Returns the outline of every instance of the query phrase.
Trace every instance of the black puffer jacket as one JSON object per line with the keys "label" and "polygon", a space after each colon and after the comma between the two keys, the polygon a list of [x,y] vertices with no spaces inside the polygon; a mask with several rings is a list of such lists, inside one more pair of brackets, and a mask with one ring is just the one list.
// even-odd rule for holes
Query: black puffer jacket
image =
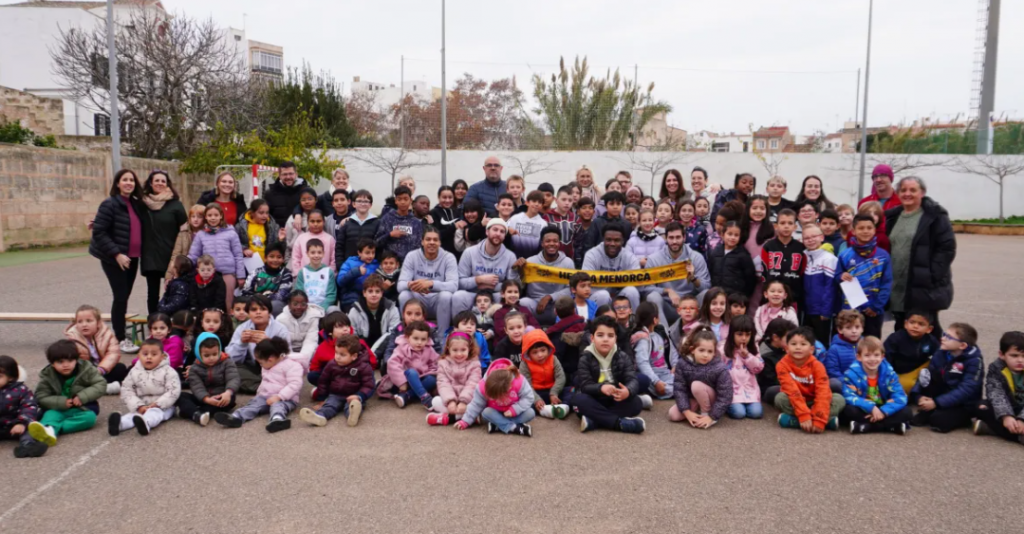
{"label": "black puffer jacket", "polygon": [[[600,390],[602,384],[597,381],[601,374],[600,364],[593,352],[593,345],[583,351],[579,360],[576,378],[576,383],[582,392],[595,397],[604,397]],[[620,350],[616,350],[611,362],[611,370],[615,380],[612,385],[623,384],[630,392],[632,396],[640,394],[636,371],[635,363],[631,357]]]}
{"label": "black puffer jacket", "polygon": [[270,185],[267,189],[264,196],[269,208],[271,218],[273,218],[279,227],[284,227],[288,218],[292,214],[299,202],[300,196],[303,190],[309,188],[303,179],[297,178],[293,185],[289,187],[285,185],[279,180]]}
{"label": "black puffer jacket", "polygon": [[756,273],[752,259],[744,246],[738,246],[726,255],[723,243],[719,243],[715,248],[708,253],[707,264],[711,279],[711,286],[716,287],[722,287],[728,294],[737,293],[749,296],[754,290],[756,279]]}
{"label": "black puffer jacket", "polygon": [[[357,246],[359,241],[363,238],[367,238],[373,240],[380,224],[380,218],[374,216],[361,224],[352,216],[347,221],[340,229],[336,231],[335,265],[340,266],[350,257],[357,255]],[[377,247],[377,256],[379,258],[384,249],[381,247]]]}
{"label": "black puffer jacket", "polygon": [[[101,204],[94,219],[92,233],[89,248],[89,253],[102,261],[112,264],[116,264],[116,255],[128,253],[131,230],[130,216],[124,198],[118,195],[106,198]],[[139,200],[132,198],[131,202],[141,224],[142,219],[147,216],[147,207]]]}
{"label": "black puffer jacket", "polygon": [[[197,204],[206,206],[215,201],[217,196],[217,191],[216,189],[205,191],[198,199]],[[235,197],[234,202],[236,206],[238,220],[240,220],[248,209],[243,195],[239,193]]]}
{"label": "black puffer jacket", "polygon": [[[923,212],[915,235],[912,241],[904,302],[904,310],[922,309],[932,311],[944,310],[950,307],[954,297],[951,266],[956,256],[956,240],[947,210],[929,197],[924,197],[921,208]],[[891,233],[904,209],[902,206],[885,211],[887,235]]]}

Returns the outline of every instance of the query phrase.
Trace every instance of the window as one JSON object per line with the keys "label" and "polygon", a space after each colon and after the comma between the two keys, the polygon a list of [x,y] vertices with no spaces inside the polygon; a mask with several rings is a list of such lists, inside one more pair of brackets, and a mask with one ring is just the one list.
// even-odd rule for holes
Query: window
{"label": "window", "polygon": [[282,56],[262,51],[257,50],[252,52],[252,66],[253,70],[279,74],[283,72],[283,60]]}
{"label": "window", "polygon": [[764,150],[766,145],[764,140],[758,140],[757,143],[757,148],[760,150]]}
{"label": "window", "polygon": [[743,142],[742,149],[743,152],[745,153],[749,151],[749,143],[747,142]]}
{"label": "window", "polygon": [[109,116],[100,114],[96,114],[94,117],[94,135],[99,136],[111,136],[111,124]]}
{"label": "window", "polygon": [[414,92],[415,91],[417,90],[417,86],[415,84],[413,87]]}
{"label": "window", "polygon": [[779,143],[777,139],[772,139],[770,142],[771,149],[778,149],[778,147]]}
{"label": "window", "polygon": [[729,152],[730,146],[729,142],[712,142],[712,152],[718,152],[725,153]]}
{"label": "window", "polygon": [[237,35],[235,35],[234,38],[236,42],[242,41],[241,40],[241,36]]}

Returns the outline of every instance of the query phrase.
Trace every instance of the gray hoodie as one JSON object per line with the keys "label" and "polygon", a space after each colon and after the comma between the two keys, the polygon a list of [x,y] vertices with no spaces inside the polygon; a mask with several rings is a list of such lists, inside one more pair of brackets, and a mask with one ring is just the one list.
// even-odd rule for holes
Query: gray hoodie
{"label": "gray hoodie", "polygon": [[474,291],[478,290],[475,278],[477,276],[491,274],[498,275],[499,283],[507,279],[519,279],[519,273],[512,268],[517,259],[515,254],[501,245],[496,255],[490,257],[486,251],[487,240],[465,250],[458,265],[459,289],[469,291]]}
{"label": "gray hoodie", "polygon": [[399,293],[408,290],[409,282],[423,279],[432,280],[434,284],[430,291],[431,293],[446,292],[456,292],[459,288],[459,275],[458,266],[454,254],[439,248],[437,257],[431,261],[426,258],[422,249],[410,252],[405,258],[401,270],[397,287]]}
{"label": "gray hoodie", "polygon": [[588,271],[618,271],[637,270],[641,268],[638,259],[629,251],[624,247],[615,258],[608,257],[603,244],[597,246],[586,252],[583,263],[582,269]]}
{"label": "gray hoodie", "polygon": [[[526,290],[526,297],[537,300],[549,295],[554,299],[564,295],[566,296],[570,295],[569,286],[564,284],[535,282],[528,284]],[[574,261],[559,250],[556,259],[552,262],[545,261],[543,252],[526,259],[528,263],[565,269],[575,269]]]}
{"label": "gray hoodie", "polygon": [[684,245],[679,257],[673,260],[667,247],[649,257],[646,266],[647,268],[660,267],[688,260],[693,264],[695,278],[699,281],[699,287],[695,287],[690,281],[683,279],[659,284],[664,289],[671,289],[680,295],[696,294],[710,288],[710,275],[704,257],[690,249],[689,246]]}

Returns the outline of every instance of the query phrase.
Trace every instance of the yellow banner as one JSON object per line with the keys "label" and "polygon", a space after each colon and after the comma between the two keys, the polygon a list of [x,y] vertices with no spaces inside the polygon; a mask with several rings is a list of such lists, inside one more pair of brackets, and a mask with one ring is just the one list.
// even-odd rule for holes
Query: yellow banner
{"label": "yellow banner", "polygon": [[623,271],[585,271],[557,268],[530,263],[526,263],[523,269],[523,283],[547,283],[568,284],[570,276],[578,272],[584,272],[591,276],[592,287],[599,287],[643,286],[686,279],[689,274],[690,261],[683,261],[669,265],[646,269]]}

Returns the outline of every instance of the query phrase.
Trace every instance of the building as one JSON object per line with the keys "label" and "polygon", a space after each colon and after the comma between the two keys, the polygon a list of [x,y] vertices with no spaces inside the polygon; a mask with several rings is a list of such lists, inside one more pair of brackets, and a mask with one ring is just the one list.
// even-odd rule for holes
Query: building
{"label": "building", "polygon": [[823,150],[826,153],[839,153],[843,152],[843,137],[841,132],[837,132],[835,133],[827,134],[824,139]]}
{"label": "building", "polygon": [[[667,121],[667,113],[659,112],[652,117],[639,131],[635,144],[638,150],[664,149],[675,150],[686,150],[688,136],[685,130],[671,126]],[[638,116],[643,112],[643,108],[639,108],[635,112]]]}
{"label": "building", "polygon": [[793,135],[790,131],[788,126],[762,127],[752,134],[755,145],[757,151],[768,153],[778,153],[783,152],[788,145],[793,144]]}
{"label": "building", "polygon": [[282,82],[284,78],[284,56],[283,47],[252,40],[248,40],[248,56],[250,69],[253,76],[262,79],[266,79],[273,82]]}
{"label": "building", "polygon": [[369,94],[373,96],[374,103],[382,109],[389,109],[400,102],[404,92],[404,96],[411,96],[415,99],[430,102],[441,98],[441,88],[433,87],[423,80],[406,81],[403,88],[397,87],[393,84],[388,85],[383,83],[361,80],[361,76],[354,76],[351,91],[351,95],[364,94]]}

